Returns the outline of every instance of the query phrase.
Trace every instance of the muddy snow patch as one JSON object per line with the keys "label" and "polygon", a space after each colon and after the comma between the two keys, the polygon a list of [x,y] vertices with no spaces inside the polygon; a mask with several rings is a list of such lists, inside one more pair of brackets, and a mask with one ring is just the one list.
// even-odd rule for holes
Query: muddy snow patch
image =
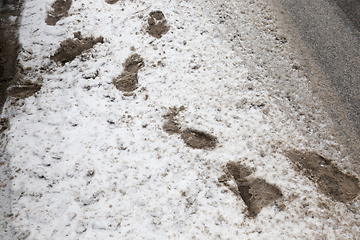
{"label": "muddy snow patch", "polygon": [[152,36],[159,39],[160,38],[169,31],[170,27],[168,26],[167,21],[163,12],[159,11],[151,11],[148,18],[148,23],[147,32]]}
{"label": "muddy snow patch", "polygon": [[33,95],[41,89],[41,85],[37,84],[27,83],[29,84],[25,84],[17,86],[12,86],[9,90],[8,88],[7,94],[9,97],[13,97],[17,99],[24,99]]}
{"label": "muddy snow patch", "polygon": [[187,129],[182,129],[176,118],[179,112],[185,110],[184,105],[179,108],[174,107],[169,109],[171,110],[163,117],[167,120],[163,125],[163,130],[169,134],[180,134],[181,139],[183,140],[186,145],[192,148],[199,149],[211,149],[216,146],[217,138],[214,136],[208,133],[194,129],[186,128]]}
{"label": "muddy snow patch", "polygon": [[338,201],[343,202],[348,202],[352,200],[357,197],[360,192],[359,181],[358,179],[352,176],[342,173],[332,162],[332,161],[314,153],[305,153],[298,151],[292,151],[287,154],[288,158],[296,165],[298,170],[302,172],[311,180],[316,183],[319,189],[326,195]]}
{"label": "muddy snow patch", "polygon": [[248,217],[254,217],[258,215],[264,207],[271,205],[275,205],[277,200],[283,196],[279,188],[274,185],[267,183],[264,179],[256,178],[251,178],[252,170],[240,163],[230,162],[226,165],[228,173],[232,176],[225,175],[218,181],[225,183],[226,186],[228,181],[231,176],[235,180],[237,187],[236,189],[231,189],[235,194],[240,196],[246,205],[248,210]]}
{"label": "muddy snow patch", "polygon": [[[260,37],[276,41],[263,30],[260,35],[252,18],[263,12],[259,6],[259,11],[252,13],[252,7],[259,2],[235,1],[244,6],[233,6],[230,15],[239,20],[233,26],[219,25],[214,17],[216,6],[205,1],[192,2],[186,1],[120,1],[111,6],[103,0],[97,0],[90,4],[85,0],[74,1],[70,10],[72,14],[55,27],[39,28],[38,22],[45,24],[40,0],[27,1],[23,14],[24,24],[19,37],[24,48],[19,56],[24,69],[31,68],[25,79],[35,83],[41,75],[43,87],[34,97],[27,98],[6,110],[1,118],[8,118],[10,127],[4,131],[9,140],[6,146],[7,155],[11,157],[11,190],[14,194],[11,200],[12,226],[22,232],[31,231],[29,239],[45,238],[50,239],[92,239],[96,238],[137,239],[217,238],[226,239],[242,238],[259,239],[303,238],[326,239],[329,230],[337,231],[333,238],[352,238],[359,234],[352,234],[358,214],[349,213],[347,205],[327,198],[304,176],[293,169],[290,161],[279,152],[299,146],[308,147],[309,140],[301,135],[302,127],[292,123],[292,113],[279,107],[277,95],[273,96],[264,82],[272,82],[268,71],[280,72],[264,65],[264,74],[257,74],[261,66],[250,65],[256,56],[263,60],[269,52],[263,51],[263,46],[280,53],[272,56],[272,62],[283,62],[289,51],[278,50],[279,43],[272,45],[256,40]],[[83,32],[74,37],[76,42],[84,41],[85,36],[103,36],[107,44],[97,44],[94,49],[80,54],[68,65],[55,64],[48,58],[57,50],[53,43],[60,43],[79,30]],[[234,178],[227,169],[228,181],[236,195],[218,181],[228,161],[239,162],[245,166],[257,169]],[[166,17],[153,15],[152,20],[167,22],[172,29],[159,39],[147,34],[149,13],[160,8]],[[232,34],[221,30],[238,28],[244,42],[231,44]],[[167,114],[169,107],[185,105],[183,112],[179,108]],[[302,80],[289,75],[291,82],[298,86]],[[248,19],[246,14],[236,14],[236,8],[251,14]],[[235,46],[244,46],[244,51],[233,51]],[[127,75],[129,87],[120,83]],[[327,209],[318,207],[319,203],[326,203]],[[282,211],[278,211],[281,202],[286,206]],[[235,168],[233,174],[244,172]],[[124,97],[136,93],[136,98]],[[267,20],[257,18],[256,23]],[[255,31],[254,38],[247,37]],[[317,150],[320,146],[316,145],[311,148]],[[359,209],[356,201],[353,208]]]}
{"label": "muddy snow patch", "polygon": [[56,0],[52,5],[52,10],[48,12],[47,17],[45,21],[47,25],[54,26],[55,26],[57,22],[64,18],[68,15],[68,12],[72,4],[72,0]]}
{"label": "muddy snow patch", "polygon": [[132,92],[138,88],[138,72],[145,64],[144,65],[144,60],[141,56],[137,54],[133,54],[128,58],[126,60],[124,64],[123,63],[124,69],[124,70],[122,74],[114,79],[113,78],[113,83],[118,90],[124,92]]}
{"label": "muddy snow patch", "polygon": [[215,147],[216,145],[216,137],[215,137],[208,133],[201,131],[193,129],[185,129],[185,130],[181,132],[181,137],[185,143],[187,145],[193,148],[200,149],[210,149]]}
{"label": "muddy snow patch", "polygon": [[163,130],[167,133],[171,135],[172,134],[178,134],[181,132],[179,123],[176,121],[176,117],[179,113],[181,111],[185,110],[185,108],[186,107],[182,106],[178,108],[176,107],[170,108],[168,113],[167,114],[163,116],[166,120],[166,121],[163,125]]}
{"label": "muddy snow patch", "polygon": [[93,36],[84,38],[82,38],[80,33],[78,32],[74,34],[75,38],[73,39],[67,39],[64,41],[60,43],[60,46],[56,51],[54,55],[49,58],[52,60],[64,64],[73,60],[78,56],[87,50],[91,49],[92,48],[98,43],[104,43],[104,41],[103,37],[94,38]]}

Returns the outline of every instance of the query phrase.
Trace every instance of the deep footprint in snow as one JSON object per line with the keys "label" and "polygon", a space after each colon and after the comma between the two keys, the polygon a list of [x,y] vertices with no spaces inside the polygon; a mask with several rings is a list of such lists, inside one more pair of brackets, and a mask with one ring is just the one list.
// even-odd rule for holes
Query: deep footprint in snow
{"label": "deep footprint in snow", "polygon": [[52,11],[50,11],[47,13],[47,17],[45,21],[47,25],[54,26],[55,26],[58,21],[67,16],[69,10],[72,4],[72,0],[56,0],[52,5]]}
{"label": "deep footprint in snow", "polygon": [[165,115],[163,116],[167,121],[164,123],[163,128],[164,131],[171,135],[172,134],[179,134],[181,133],[180,126],[177,122],[176,120],[176,116],[180,113],[178,112],[185,110],[185,107],[183,106],[179,107],[181,108],[174,107],[169,109],[169,112]]}
{"label": "deep footprint in snow", "polygon": [[54,55],[50,57],[50,59],[57,62],[61,62],[63,65],[67,62],[71,62],[73,60],[79,55],[85,51],[92,48],[92,47],[98,43],[104,43],[104,41],[103,37],[93,38],[95,37],[90,37],[82,38],[80,32],[75,32],[77,33],[74,33],[75,38],[73,39],[67,39],[64,41],[60,43],[60,46],[56,51]]}
{"label": "deep footprint in snow", "polygon": [[0,121],[0,133],[2,133],[4,131],[9,128],[9,123],[8,119],[4,118],[1,118]]}
{"label": "deep footprint in snow", "polygon": [[185,143],[189,146],[193,148],[200,149],[210,149],[215,147],[216,145],[216,137],[213,136],[207,133],[193,129],[185,129],[185,130],[181,132],[181,137]]}
{"label": "deep footprint in snow", "polygon": [[181,138],[187,146],[197,149],[210,149],[215,147],[217,141],[216,137],[204,132],[193,129],[188,129],[182,130],[179,123],[175,119],[179,112],[185,110],[184,105],[179,108],[174,107],[170,109],[169,113],[163,117],[167,120],[163,126],[163,130],[169,134],[180,134]]}
{"label": "deep footprint in snow", "polygon": [[164,15],[161,11],[151,11],[148,18],[148,24],[149,24],[146,30],[150,35],[154,37],[159,39],[160,38],[169,31],[170,27],[168,25]]}
{"label": "deep footprint in snow", "polygon": [[[266,182],[265,180],[258,178],[253,179],[249,177],[252,173],[250,169],[240,163],[230,162],[226,166],[227,170],[230,174],[235,180],[237,187],[238,188],[232,191],[237,195],[240,195],[247,207],[249,217],[254,217],[259,214],[262,209],[263,208],[271,204],[275,204],[276,200],[282,197],[281,191],[275,186]],[[225,175],[218,181],[225,183],[229,180],[229,176]]]}
{"label": "deep footprint in snow", "polygon": [[138,72],[145,64],[144,65],[144,60],[141,56],[137,54],[133,54],[133,55],[126,59],[124,65],[123,63],[124,69],[123,73],[119,76],[113,79],[113,83],[117,89],[123,92],[132,92],[138,88]]}
{"label": "deep footprint in snow", "polygon": [[329,160],[317,154],[313,153],[305,153],[298,151],[293,151],[286,154],[289,159],[297,166],[297,170],[301,171],[311,180],[316,183],[320,190],[326,195],[338,201],[346,203],[352,200],[357,197],[360,192],[359,181],[358,179],[352,176],[343,173]]}

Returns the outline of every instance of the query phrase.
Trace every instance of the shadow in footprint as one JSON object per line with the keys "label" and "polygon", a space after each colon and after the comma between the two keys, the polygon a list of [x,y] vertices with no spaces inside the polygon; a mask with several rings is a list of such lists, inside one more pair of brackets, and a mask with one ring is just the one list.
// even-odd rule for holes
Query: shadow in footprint
{"label": "shadow in footprint", "polygon": [[286,154],[287,156],[297,167],[296,169],[303,172],[309,179],[316,183],[319,189],[326,195],[338,201],[346,203],[352,200],[357,197],[360,192],[359,181],[358,179],[352,176],[343,173],[329,160],[317,154],[313,153],[305,153],[298,151],[291,151]]}
{"label": "shadow in footprint", "polygon": [[[228,173],[235,179],[237,189],[232,189],[235,194],[240,196],[243,200],[247,207],[249,217],[254,217],[258,215],[263,208],[271,204],[275,204],[276,200],[282,197],[282,193],[277,187],[266,182],[265,180],[258,178],[253,179],[249,177],[252,173],[250,169],[240,163],[230,162],[226,165]],[[226,182],[230,179],[228,175],[225,175],[218,181],[223,183],[228,186]]]}
{"label": "shadow in footprint", "polygon": [[179,124],[176,120],[176,116],[177,116],[179,112],[185,110],[184,105],[179,108],[174,107],[169,109],[171,110],[163,117],[167,120],[163,126],[163,130],[169,134],[180,134],[181,138],[187,146],[197,149],[210,149],[215,147],[217,141],[216,137],[204,132],[193,129],[186,129],[182,130]]}
{"label": "shadow in footprint", "polygon": [[52,10],[47,13],[47,17],[45,21],[47,25],[54,26],[55,26],[58,21],[67,16],[69,10],[72,4],[72,0],[56,0],[52,5]]}
{"label": "shadow in footprint", "polygon": [[120,0],[105,0],[106,3],[110,4],[114,4],[118,2]]}
{"label": "shadow in footprint", "polygon": [[103,37],[101,37],[95,38],[91,36],[91,37],[82,38],[80,32],[76,32],[75,34],[74,32],[74,39],[67,39],[64,41],[60,43],[60,46],[56,51],[54,55],[50,57],[50,59],[57,62],[61,62],[63,65],[67,62],[71,62],[73,60],[79,55],[85,51],[90,49],[95,45],[98,43],[104,43],[104,41]]}
{"label": "shadow in footprint", "polygon": [[165,16],[162,12],[158,10],[159,11],[154,11],[150,12],[148,19],[148,24],[149,24],[146,30],[148,33],[149,34],[154,37],[159,39],[160,38],[169,31],[170,27],[168,26],[167,21],[165,18]]}
{"label": "shadow in footprint", "polygon": [[113,79],[113,83],[118,90],[124,92],[132,92],[138,88],[138,72],[145,64],[144,65],[144,60],[141,56],[137,54],[134,54],[130,56],[130,57],[126,59],[124,65],[123,63],[124,69],[123,73],[119,76]]}

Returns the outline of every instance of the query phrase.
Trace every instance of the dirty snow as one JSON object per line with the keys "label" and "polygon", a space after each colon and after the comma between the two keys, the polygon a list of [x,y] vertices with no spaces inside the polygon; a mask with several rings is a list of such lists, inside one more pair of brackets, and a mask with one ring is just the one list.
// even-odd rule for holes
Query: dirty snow
{"label": "dirty snow", "polygon": [[[11,126],[6,132],[7,143],[4,151],[10,164],[12,223],[3,239],[37,239],[344,239],[356,239],[360,231],[359,197],[347,204],[335,201],[321,193],[311,181],[296,170],[283,152],[294,149],[318,152],[334,160],[344,172],[353,173],[341,146],[331,134],[332,122],[324,116],[307,84],[309,80],[301,69],[292,66],[300,64],[290,39],[281,28],[279,14],[268,1],[209,1],[155,0],[151,1],[121,0],[114,4],[108,4],[103,0],[74,0],[67,16],[52,26],[46,25],[45,20],[53,0],[25,0],[20,33],[22,48],[18,59],[26,72],[23,79],[43,85],[41,90],[31,97],[17,101],[8,99],[2,116],[8,118]],[[225,166],[229,161],[240,162],[253,170],[253,177],[264,179],[281,190],[283,197],[278,202],[266,207],[254,218],[248,217],[245,203],[218,180],[225,174]],[[203,131],[217,137],[215,149],[194,149],[187,146],[179,135],[166,133],[162,127],[170,107],[185,107],[176,118],[181,127]],[[49,60],[62,42],[80,30],[83,37],[104,37],[104,43],[99,43],[70,62],[63,65]],[[123,64],[131,54],[139,54],[144,60],[145,66],[138,71],[138,87],[132,95],[121,92],[113,85],[113,79],[123,72]],[[170,30],[159,39],[150,36],[146,31],[149,13],[156,10],[163,12]],[[289,96],[300,108],[293,108],[288,100]],[[292,92],[295,87],[300,92]]]}

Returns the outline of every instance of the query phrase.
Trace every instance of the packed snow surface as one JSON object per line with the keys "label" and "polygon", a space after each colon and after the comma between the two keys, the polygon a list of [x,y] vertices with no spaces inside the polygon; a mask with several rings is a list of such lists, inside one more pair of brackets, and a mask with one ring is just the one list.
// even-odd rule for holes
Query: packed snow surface
{"label": "packed snow surface", "polygon": [[[9,119],[10,128],[6,132],[5,156],[10,161],[11,183],[11,225],[5,237],[15,236],[21,239],[299,239],[355,239],[359,237],[360,229],[359,196],[349,203],[338,202],[320,192],[315,184],[295,168],[287,158],[285,152],[293,149],[320,153],[334,160],[343,172],[354,174],[340,145],[328,130],[333,123],[326,118],[307,84],[309,80],[302,70],[291,41],[278,25],[280,13],[267,1],[241,1],[121,0],[113,4],[100,0],[73,0],[68,13],[53,26],[46,24],[45,20],[53,4],[53,0],[25,0],[20,31],[21,52],[18,59],[24,70],[24,81],[41,84],[41,90],[28,98],[17,100],[9,98],[2,116]],[[281,190],[283,196],[272,204],[265,206],[256,217],[248,217],[245,202],[230,189],[237,186],[231,178],[226,185],[219,181],[226,173],[226,163],[239,162],[252,170],[252,178],[263,179]],[[186,144],[179,134],[170,134],[163,130],[167,115],[174,107],[181,109],[174,118],[181,129],[192,129],[204,132],[216,138],[216,147],[207,149],[193,148]],[[104,41],[81,53],[75,59],[64,64],[50,60],[64,40],[73,38],[79,30],[82,37],[103,37]],[[124,63],[135,53],[143,59],[143,66],[137,71],[138,87],[131,93],[119,91],[113,81],[124,72]],[[158,38],[148,33],[149,13],[161,10],[169,28]]]}

